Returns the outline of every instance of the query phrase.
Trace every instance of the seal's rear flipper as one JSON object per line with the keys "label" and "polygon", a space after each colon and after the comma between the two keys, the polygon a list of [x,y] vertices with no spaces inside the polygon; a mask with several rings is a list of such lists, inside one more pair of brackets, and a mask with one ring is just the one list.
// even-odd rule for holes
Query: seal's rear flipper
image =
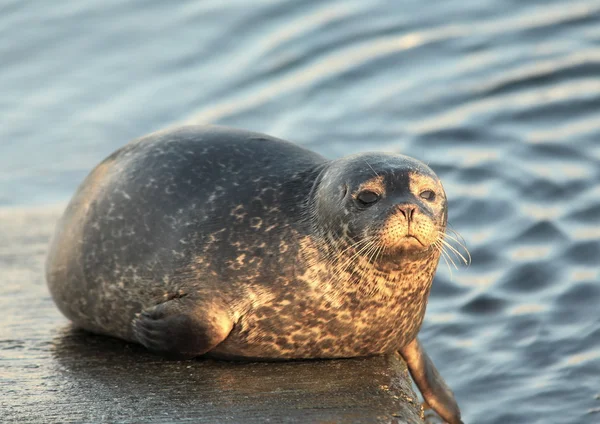
{"label": "seal's rear flipper", "polygon": [[216,303],[207,302],[187,296],[172,299],[165,302],[144,310],[132,320],[132,329],[137,340],[150,350],[169,356],[177,358],[192,358],[206,353],[225,339],[233,328],[233,322],[225,308],[218,307]]}
{"label": "seal's rear flipper", "polygon": [[451,424],[462,424],[460,411],[453,394],[422,347],[417,337],[413,341],[399,351],[399,352],[406,362],[411,375],[419,389],[425,400],[444,420]]}

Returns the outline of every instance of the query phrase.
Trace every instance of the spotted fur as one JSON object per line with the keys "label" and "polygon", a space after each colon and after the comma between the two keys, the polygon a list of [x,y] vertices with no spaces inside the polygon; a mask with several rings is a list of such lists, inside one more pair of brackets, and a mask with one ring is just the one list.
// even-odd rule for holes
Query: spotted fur
{"label": "spotted fur", "polygon": [[[148,318],[164,305],[178,305],[168,311],[187,315],[211,344],[206,349],[210,355],[221,357],[275,359],[361,356],[397,351],[415,338],[422,322],[440,252],[434,242],[446,226],[446,199],[438,179],[426,165],[405,156],[389,154],[364,154],[331,161],[293,144],[259,134],[214,127],[187,127],[138,139],[111,155],[87,177],[69,205],[57,229],[48,258],[47,277],[51,293],[60,310],[78,325],[95,332],[144,343],[139,313]],[[368,210],[357,204],[357,192],[368,189],[376,192],[382,199]],[[439,198],[429,203],[418,196],[423,189],[435,190]],[[414,206],[414,216],[408,222],[403,206]]]}

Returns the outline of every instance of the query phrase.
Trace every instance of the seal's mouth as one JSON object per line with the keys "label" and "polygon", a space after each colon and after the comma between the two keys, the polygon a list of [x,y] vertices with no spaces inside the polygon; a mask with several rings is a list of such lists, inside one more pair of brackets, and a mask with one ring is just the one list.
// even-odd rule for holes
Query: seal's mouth
{"label": "seal's mouth", "polygon": [[401,257],[407,255],[411,255],[415,254],[418,255],[429,250],[431,246],[424,243],[416,236],[409,233],[397,238],[393,246],[386,248],[381,256],[385,260],[395,260],[395,258]]}
{"label": "seal's mouth", "polygon": [[403,246],[410,247],[408,246],[413,247],[420,248],[427,247],[418,237],[412,234],[407,234],[401,238],[400,242]]}

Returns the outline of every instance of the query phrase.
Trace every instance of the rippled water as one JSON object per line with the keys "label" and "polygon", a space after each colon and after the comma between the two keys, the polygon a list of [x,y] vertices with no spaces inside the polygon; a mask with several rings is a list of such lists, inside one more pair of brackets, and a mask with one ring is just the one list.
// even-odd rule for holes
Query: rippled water
{"label": "rippled water", "polygon": [[450,199],[450,222],[466,239],[473,257],[473,265],[452,272],[442,263],[435,284],[421,338],[456,394],[469,423],[600,423],[600,1],[517,1],[469,0],[437,2],[409,1],[254,1],[195,1],[179,2],[145,1],[29,2],[3,0],[0,9],[0,205],[44,205],[66,202],[79,182],[99,160],[130,139],[167,126],[187,122],[211,122],[257,130],[303,144],[332,158],[367,149],[403,152],[426,161],[442,178]]}

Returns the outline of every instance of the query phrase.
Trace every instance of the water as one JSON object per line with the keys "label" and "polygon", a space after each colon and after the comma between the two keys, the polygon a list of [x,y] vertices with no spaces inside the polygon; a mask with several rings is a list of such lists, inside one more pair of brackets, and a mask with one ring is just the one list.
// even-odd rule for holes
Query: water
{"label": "water", "polygon": [[180,1],[115,1],[59,2],[2,0],[0,8],[0,206],[65,204],[79,182],[99,160],[132,138],[166,127],[186,122],[218,123],[260,131],[305,145],[331,158],[368,149],[402,152],[424,160],[440,175],[450,198],[450,222],[466,239],[473,257],[472,266],[451,272],[443,263],[439,270],[421,337],[440,370],[454,390],[468,423],[600,423],[600,265],[600,1],[530,1],[458,0],[434,3],[418,1],[255,1]]}

